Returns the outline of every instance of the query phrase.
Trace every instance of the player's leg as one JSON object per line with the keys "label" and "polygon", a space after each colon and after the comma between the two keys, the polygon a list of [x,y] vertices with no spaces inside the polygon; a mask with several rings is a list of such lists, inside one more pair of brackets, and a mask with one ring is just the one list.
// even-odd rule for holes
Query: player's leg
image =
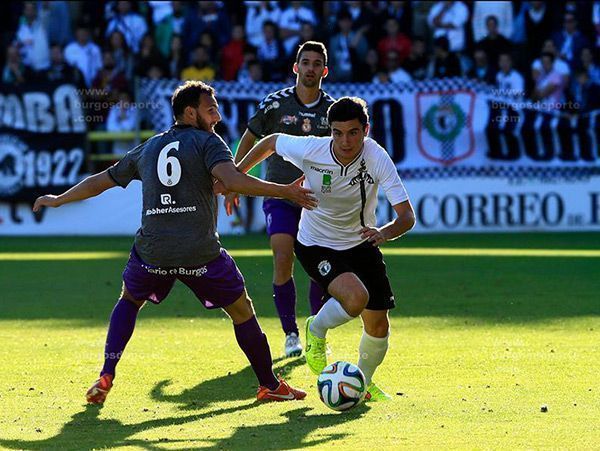
{"label": "player's leg", "polygon": [[278,400],[301,399],[307,395],[302,391],[293,389],[283,381],[278,380],[273,373],[271,353],[267,339],[256,318],[252,303],[246,291],[243,277],[234,261],[224,249],[220,256],[203,267],[203,271],[192,271],[195,275],[177,277],[190,288],[200,300],[208,309],[221,308],[232,318],[235,336],[239,346],[247,357],[256,375],[260,385],[257,398],[267,400],[271,399]]}
{"label": "player's leg", "polygon": [[263,210],[265,214],[268,234],[273,255],[273,298],[286,338],[284,345],[285,356],[297,356],[301,354],[302,348],[299,338],[298,328],[296,318],[296,289],[293,277],[294,249],[294,243],[297,232],[301,209],[278,199],[266,199],[263,204]]}
{"label": "player's leg", "polygon": [[321,308],[324,304],[326,300],[326,294],[322,287],[318,283],[311,279],[309,283],[309,301],[310,305],[311,315],[316,315]]}
{"label": "player's leg", "polygon": [[116,367],[133,333],[138,313],[140,309],[148,298],[154,303],[159,303],[167,296],[175,281],[174,277],[162,276],[147,271],[152,268],[141,260],[133,248],[123,275],[123,286],[121,295],[111,314],[110,319],[104,353],[105,360],[99,378],[86,393],[87,402],[98,404],[103,403],[112,386],[113,381],[116,374]]}
{"label": "player's leg", "polygon": [[363,323],[363,332],[359,346],[359,355],[358,366],[364,373],[368,390],[367,400],[374,401],[383,401],[391,399],[386,393],[373,383],[372,379],[375,372],[379,365],[383,362],[389,346],[389,327],[388,310],[373,310],[365,309],[361,315]]}

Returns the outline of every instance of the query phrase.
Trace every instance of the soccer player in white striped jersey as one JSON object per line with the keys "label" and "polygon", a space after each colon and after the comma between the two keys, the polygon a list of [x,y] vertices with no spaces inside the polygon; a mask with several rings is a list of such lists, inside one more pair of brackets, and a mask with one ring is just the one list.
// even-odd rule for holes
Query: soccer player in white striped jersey
{"label": "soccer player in white striped jersey", "polygon": [[[383,401],[391,398],[372,381],[374,372],[382,362],[387,351],[390,331],[388,311],[396,305],[379,246],[408,232],[415,225],[415,215],[404,186],[388,153],[376,142],[368,137],[369,121],[366,102],[358,97],[343,97],[329,107],[327,119],[332,131],[331,137],[302,137],[283,134],[272,134],[259,141],[237,166],[244,173],[275,152],[305,173],[305,186],[315,192],[318,202],[316,210],[302,210],[295,248],[296,255],[309,276],[323,287],[330,297],[318,313],[307,319],[305,352],[308,366],[316,375],[327,365],[326,346],[327,331],[361,316],[363,324],[363,334],[360,342],[358,365],[366,376],[368,389],[367,400]],[[376,226],[377,191],[380,185],[398,217],[381,227]]]}

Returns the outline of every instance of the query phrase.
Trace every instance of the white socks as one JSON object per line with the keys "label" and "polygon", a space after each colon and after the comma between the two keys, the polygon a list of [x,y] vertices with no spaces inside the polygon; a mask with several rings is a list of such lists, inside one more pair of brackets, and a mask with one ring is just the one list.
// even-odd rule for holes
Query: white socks
{"label": "white socks", "polygon": [[382,362],[386,354],[388,347],[389,334],[385,337],[381,338],[370,336],[363,329],[363,335],[362,335],[359,347],[359,357],[358,366],[363,372],[365,376],[367,387],[371,382],[371,380],[377,368]]}
{"label": "white socks", "polygon": [[318,312],[310,326],[310,331],[316,336],[320,338],[325,338],[328,329],[332,329],[348,322],[354,318],[347,313],[339,302],[335,298],[330,298]]}

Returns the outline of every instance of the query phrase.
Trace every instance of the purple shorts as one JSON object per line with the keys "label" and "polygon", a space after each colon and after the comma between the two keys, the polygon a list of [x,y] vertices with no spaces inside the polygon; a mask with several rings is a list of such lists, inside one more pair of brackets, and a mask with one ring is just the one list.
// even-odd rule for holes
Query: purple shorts
{"label": "purple shorts", "polygon": [[296,238],[302,208],[288,203],[279,199],[270,199],[270,198],[263,201],[263,209],[266,221],[266,228],[268,236],[279,233],[284,233],[292,236]]}
{"label": "purple shorts", "polygon": [[226,307],[234,302],[242,295],[245,285],[244,279],[235,262],[225,249],[221,249],[221,255],[203,266],[195,267],[172,267],[162,268],[147,264],[140,258],[134,247],[131,251],[129,259],[123,273],[123,280],[127,289],[135,300],[149,300],[157,305],[166,298],[177,279],[189,287],[204,306],[209,309]]}

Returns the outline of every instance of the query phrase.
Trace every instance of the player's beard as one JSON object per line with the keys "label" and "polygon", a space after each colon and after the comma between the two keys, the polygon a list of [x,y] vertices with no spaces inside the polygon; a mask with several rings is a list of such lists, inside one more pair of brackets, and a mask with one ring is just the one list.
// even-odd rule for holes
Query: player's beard
{"label": "player's beard", "polygon": [[213,132],[213,128],[205,121],[203,119],[200,115],[197,115],[196,124],[196,128],[209,132]]}
{"label": "player's beard", "polygon": [[300,77],[300,81],[304,87],[311,88],[318,86],[320,79],[315,75],[313,79],[311,80],[307,79],[304,75],[304,77]]}

